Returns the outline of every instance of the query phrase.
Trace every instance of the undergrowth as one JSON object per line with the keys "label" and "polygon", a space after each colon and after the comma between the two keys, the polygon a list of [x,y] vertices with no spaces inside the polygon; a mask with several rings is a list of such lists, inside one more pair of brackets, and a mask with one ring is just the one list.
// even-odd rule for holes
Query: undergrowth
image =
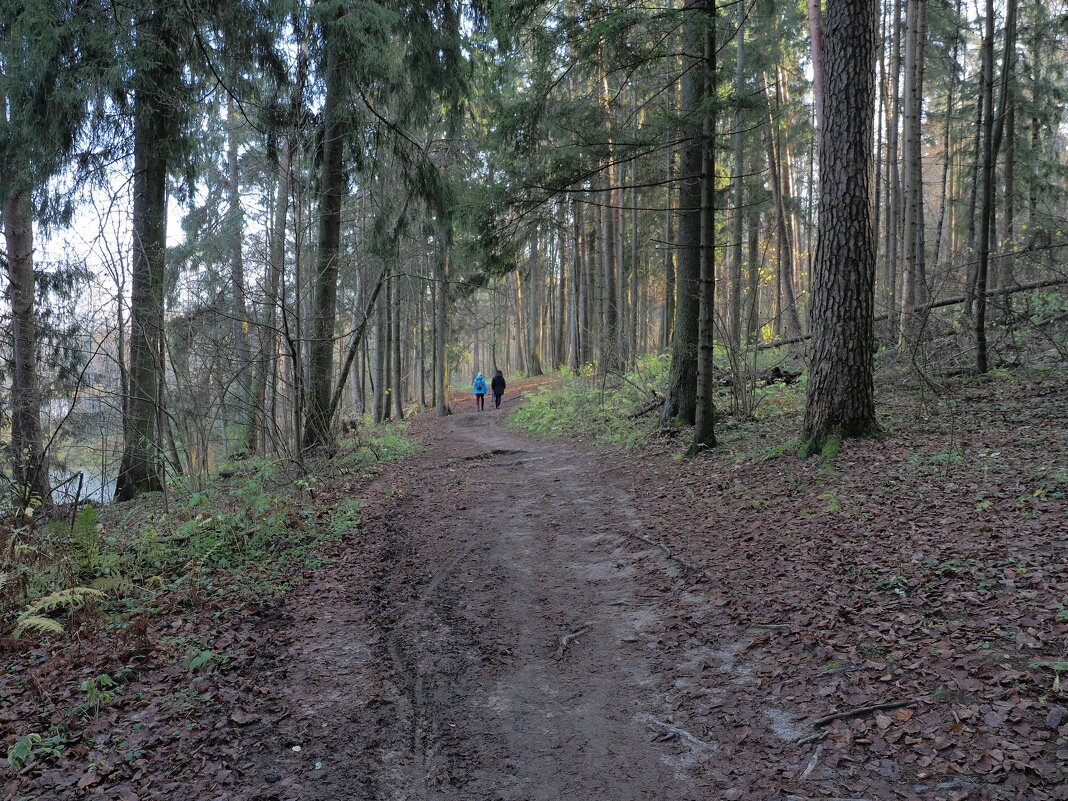
{"label": "undergrowth", "polygon": [[66,519],[14,528],[0,528],[0,630],[10,631],[15,638],[58,636],[80,615],[105,613],[119,620],[150,608],[157,597],[174,592],[191,604],[227,595],[268,596],[292,586],[301,568],[323,564],[316,552],[322,544],[357,535],[360,505],[340,487],[345,480],[361,474],[376,463],[416,454],[422,445],[405,435],[403,424],[366,429],[343,441],[336,457],[320,464],[299,466],[291,461],[246,460],[227,467],[220,478],[201,490],[180,492],[181,480],[171,482],[179,488],[165,505],[158,494],[127,504],[100,507],[84,506]]}
{"label": "undergrowth", "polygon": [[[630,448],[648,441],[660,428],[660,408],[666,388],[670,363],[670,354],[662,353],[641,357],[634,370],[623,373],[597,374],[591,366],[578,375],[564,376],[548,385],[528,394],[526,401],[508,417],[508,424],[542,437],[576,436]],[[717,385],[716,403],[719,433],[748,430],[752,423],[794,414],[804,406],[804,378],[790,385],[766,381],[761,376],[763,372],[782,362],[782,354],[763,351],[747,379],[753,383],[751,414],[728,416],[733,392],[727,372],[723,371]]]}
{"label": "undergrowth", "polygon": [[590,367],[578,375],[566,376],[557,381],[529,393],[525,402],[509,415],[508,424],[542,437],[579,436],[630,447],[644,440],[657,420],[655,411],[642,418],[633,418],[634,413],[654,399],[666,382],[670,358],[665,354],[653,354],[640,359],[636,370],[622,374],[597,375]]}

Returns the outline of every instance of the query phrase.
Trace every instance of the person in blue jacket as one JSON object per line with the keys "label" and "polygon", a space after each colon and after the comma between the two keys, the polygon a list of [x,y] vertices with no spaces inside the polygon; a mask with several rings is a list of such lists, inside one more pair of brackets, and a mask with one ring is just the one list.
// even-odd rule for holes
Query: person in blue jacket
{"label": "person in blue jacket", "polygon": [[484,401],[487,390],[487,385],[482,373],[480,371],[476,376],[472,385],[476,403],[476,408],[480,411],[484,411]]}

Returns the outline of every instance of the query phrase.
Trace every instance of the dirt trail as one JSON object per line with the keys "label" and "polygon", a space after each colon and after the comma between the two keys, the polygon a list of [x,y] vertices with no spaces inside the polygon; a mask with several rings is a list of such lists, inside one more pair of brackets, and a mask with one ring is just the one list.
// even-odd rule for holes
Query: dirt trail
{"label": "dirt trail", "polygon": [[685,768],[712,748],[670,732],[671,692],[655,674],[660,616],[655,594],[643,593],[633,576],[635,557],[620,532],[637,519],[612,479],[620,458],[558,443],[540,443],[516,435],[501,425],[501,412],[463,413],[432,424],[432,448],[420,462],[390,477],[389,498],[365,520],[365,542],[291,604],[288,651],[266,704],[290,711],[280,727],[248,734],[260,768],[246,785],[251,799],[449,799],[507,801],[648,801],[699,798]]}

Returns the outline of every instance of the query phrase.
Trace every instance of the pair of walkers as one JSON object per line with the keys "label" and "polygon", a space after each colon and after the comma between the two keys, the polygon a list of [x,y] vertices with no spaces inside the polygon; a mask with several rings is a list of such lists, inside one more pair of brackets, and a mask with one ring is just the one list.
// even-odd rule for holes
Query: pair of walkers
{"label": "pair of walkers", "polygon": [[472,385],[477,409],[483,411],[487,388],[491,389],[494,397],[495,408],[499,408],[503,394],[506,388],[506,383],[502,371],[498,370],[488,386],[486,381],[482,373],[478,373],[475,378]]}

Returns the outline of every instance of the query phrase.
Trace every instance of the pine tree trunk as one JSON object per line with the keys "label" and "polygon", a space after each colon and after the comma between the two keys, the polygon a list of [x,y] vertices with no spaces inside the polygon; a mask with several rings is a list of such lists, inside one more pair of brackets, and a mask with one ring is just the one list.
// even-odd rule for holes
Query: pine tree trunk
{"label": "pine tree trunk", "polygon": [[993,59],[994,5],[993,0],[987,0],[984,38],[983,42],[982,105],[982,137],[983,145],[982,168],[982,200],[980,210],[980,228],[975,290],[976,306],[975,322],[976,368],[980,374],[989,370],[986,333],[986,315],[988,302],[987,287],[991,233],[994,210],[994,159],[993,136]]}
{"label": "pine tree trunk", "polygon": [[[675,417],[690,425],[695,421],[697,384],[697,352],[699,329],[699,306],[701,267],[700,249],[701,213],[702,131],[696,116],[704,94],[704,82],[700,70],[700,58],[687,57],[682,85],[680,114],[681,118],[680,175],[678,199],[677,279],[675,329],[671,351],[671,364],[664,407],[661,412],[661,424],[665,425]],[[704,53],[705,15],[693,12],[685,24],[685,51],[690,54]]]}
{"label": "pine tree trunk", "polygon": [[811,312],[812,344],[803,437],[810,453],[840,437],[867,436],[876,430],[873,381],[875,252],[871,218],[871,157],[873,146],[874,63],[877,13],[876,0],[826,0],[825,39],[824,133],[820,145],[819,235],[814,269]]}
{"label": "pine tree trunk", "polygon": [[619,339],[619,313],[617,293],[617,277],[619,271],[617,221],[616,209],[612,207],[617,196],[613,184],[613,170],[607,169],[605,173],[602,198],[608,207],[601,207],[602,227],[601,247],[602,265],[603,317],[601,348],[601,367],[603,371],[618,370],[620,366]]}
{"label": "pine tree trunk", "polygon": [[[628,337],[628,364],[633,364],[639,352],[639,307],[640,289],[639,284],[640,264],[638,218],[638,205],[639,201],[637,185],[638,181],[637,159],[631,159],[631,186],[630,197],[631,201],[630,232],[631,251],[630,264],[630,295]],[[637,102],[635,97],[634,102],[636,107]]]}
{"label": "pine tree trunk", "polygon": [[394,418],[399,421],[405,418],[404,410],[405,390],[403,383],[404,371],[402,361],[401,335],[402,329],[402,312],[405,307],[401,303],[401,289],[399,277],[395,277],[390,280],[389,292],[387,296],[389,300],[391,324],[391,344],[392,348],[390,361],[391,371],[391,397],[393,404]]}
{"label": "pine tree trunk", "polygon": [[675,152],[669,148],[668,154],[666,198],[665,202],[664,223],[664,302],[661,326],[660,347],[665,349],[670,348],[673,338],[676,308],[676,251],[671,244],[674,240],[674,209],[672,204],[673,190]]}
{"label": "pine tree trunk", "polygon": [[[526,371],[529,376],[542,375],[540,338],[541,334],[539,294],[540,243],[537,229],[535,231],[528,264],[526,285],[523,290],[523,299],[526,303],[524,333],[526,340]],[[517,274],[517,282],[523,279]]]}
{"label": "pine tree trunk", "polygon": [[8,290],[11,312],[11,343],[13,370],[11,377],[11,435],[12,481],[17,494],[17,505],[23,509],[37,503],[51,504],[50,483],[46,457],[43,446],[40,416],[41,402],[37,369],[37,328],[33,253],[34,247],[29,191],[12,187],[4,201],[3,218],[6,248],[6,270],[9,283]]}
{"label": "pine tree trunk", "polygon": [[[556,227],[557,247],[559,254],[559,278],[557,284],[557,297],[555,306],[557,313],[555,335],[556,346],[553,369],[557,370],[562,369],[568,360],[568,354],[567,323],[569,319],[568,311],[567,290],[569,286],[571,267],[567,254],[568,250],[566,238],[566,223],[564,219],[558,219]],[[557,215],[562,216],[563,207],[558,205]]]}
{"label": "pine tree trunk", "polygon": [[[1016,55],[1017,0],[1007,0],[1002,60],[998,96],[998,108],[995,118],[995,126],[993,148],[993,159],[996,164],[1004,142],[1006,130],[1011,130],[1010,137],[1009,157],[1005,166],[1006,179],[1006,202],[1009,198],[1009,192],[1012,182],[1009,176],[1009,159],[1014,159],[1011,140],[1014,134],[1013,92]],[[996,280],[988,280],[989,284],[1000,287],[1008,286],[1003,273],[1011,257],[1003,256],[997,260],[998,272]],[[1006,225],[1012,222],[1011,203],[1007,202],[1005,212]],[[1008,250],[1005,246],[1008,236],[1003,234],[1002,243],[1002,251]],[[991,237],[991,245],[996,239],[992,230]]]}
{"label": "pine tree trunk", "polygon": [[[729,346],[737,350],[741,347],[742,310],[743,211],[744,201],[744,158],[743,111],[738,104],[733,117],[733,200],[730,281]],[[738,26],[736,32],[736,47],[734,93],[735,99],[740,99],[744,93],[744,30],[745,8],[738,5]],[[813,50],[817,47],[814,41]]]}
{"label": "pine tree trunk", "polygon": [[907,0],[906,19],[903,158],[905,169],[905,202],[903,243],[904,263],[901,279],[901,304],[900,345],[913,341],[921,329],[918,308],[926,303],[924,254],[925,248],[922,182],[921,131],[923,72],[923,45],[926,29],[926,0]]}
{"label": "pine tree trunk", "polygon": [[435,307],[434,337],[435,374],[434,379],[435,411],[436,417],[443,417],[451,414],[448,396],[448,369],[446,349],[449,305],[448,300],[448,284],[450,255],[452,244],[452,233],[450,224],[444,222],[435,272],[437,291]]}
{"label": "pine tree trunk", "polygon": [[[949,170],[953,151],[952,144],[952,124],[955,108],[957,81],[956,67],[958,63],[961,40],[959,28],[955,28],[952,40],[952,47],[950,63],[951,70],[947,92],[946,117],[943,135],[943,161],[940,185],[939,211],[935,237],[933,260],[934,269],[937,270],[944,249],[943,244],[946,212],[949,198]],[[960,21],[962,0],[956,0],[953,20]],[[933,280],[937,282],[937,275]]]}
{"label": "pine tree trunk", "polygon": [[[715,165],[715,117],[710,114],[703,121],[700,239],[700,292],[699,301],[698,366],[694,436],[689,452],[690,456],[716,445],[714,429],[715,414],[714,403],[714,357],[715,255],[715,213],[714,198],[716,178]],[[708,17],[704,39],[705,93],[709,96],[715,96],[716,62],[715,0],[704,0],[704,10]]]}
{"label": "pine tree trunk", "polygon": [[277,363],[278,345],[277,323],[278,319],[278,307],[281,300],[281,285],[285,264],[285,245],[289,199],[291,195],[293,178],[291,166],[292,148],[290,137],[286,135],[282,142],[275,184],[276,194],[274,202],[273,223],[270,235],[269,266],[263,322],[264,332],[254,380],[254,399],[248,424],[250,453],[257,454],[263,450],[267,433],[274,431],[275,423],[273,411],[268,415],[266,400],[268,383],[274,384],[277,377],[274,368]]}
{"label": "pine tree trunk", "polygon": [[231,318],[234,341],[237,377],[233,384],[235,391],[235,407],[233,419],[244,425],[242,449],[248,452],[254,452],[256,445],[252,422],[254,418],[253,406],[252,371],[250,340],[250,329],[243,255],[244,224],[240,200],[241,195],[237,113],[236,104],[231,96],[227,105],[227,145],[228,192],[227,237],[229,241],[232,300]]}
{"label": "pine tree trunk", "polygon": [[158,405],[163,372],[159,356],[163,329],[163,319],[167,181],[168,167],[167,153],[174,134],[172,117],[166,105],[167,88],[178,83],[174,64],[160,63],[145,80],[158,88],[137,90],[134,101],[135,112],[132,235],[133,245],[129,377],[130,381],[129,416],[115,494],[116,500],[123,501],[162,488],[157,416],[160,412]]}
{"label": "pine tree trunk", "polygon": [[325,98],[323,108],[323,134],[318,235],[318,260],[312,287],[313,300],[308,370],[308,406],[302,445],[306,448],[332,445],[335,439],[330,410],[334,376],[334,343],[342,206],[345,195],[345,177],[343,160],[344,130],[343,122],[347,59],[342,56],[333,27],[340,24],[340,11],[339,17],[323,28]]}
{"label": "pine tree trunk", "polygon": [[785,326],[784,331],[787,339],[791,339],[801,336],[801,327],[793,290],[793,277],[794,249],[783,195],[781,154],[775,143],[778,138],[778,126],[770,101],[767,82],[765,77],[764,89],[768,99],[769,126],[765,132],[765,143],[771,180],[772,198],[776,213],[777,232],[780,256],[779,261],[779,278],[782,296],[780,307],[780,317]]}
{"label": "pine tree trunk", "polygon": [[893,39],[890,58],[891,80],[887,140],[887,152],[888,176],[887,187],[888,207],[886,225],[886,293],[884,304],[889,316],[888,327],[891,332],[897,332],[899,328],[898,309],[898,293],[901,228],[903,220],[902,207],[902,184],[900,172],[900,140],[901,108],[900,86],[901,74],[901,2],[894,2]]}
{"label": "pine tree trunk", "polygon": [[374,384],[373,405],[373,419],[376,424],[384,422],[388,417],[388,398],[386,394],[388,380],[386,357],[388,346],[388,337],[387,302],[376,304],[375,309],[375,339],[373,380]]}
{"label": "pine tree trunk", "polygon": [[759,240],[761,216],[759,212],[751,212],[748,225],[747,280],[747,293],[748,297],[746,330],[748,343],[755,344],[760,335],[759,315],[760,273]]}
{"label": "pine tree trunk", "polygon": [[582,200],[572,200],[573,246],[571,304],[571,312],[569,316],[569,366],[572,373],[577,373],[583,363],[581,342],[583,338],[583,328],[585,324],[585,293],[583,289],[583,277],[585,272],[584,259],[584,247],[582,227]]}

